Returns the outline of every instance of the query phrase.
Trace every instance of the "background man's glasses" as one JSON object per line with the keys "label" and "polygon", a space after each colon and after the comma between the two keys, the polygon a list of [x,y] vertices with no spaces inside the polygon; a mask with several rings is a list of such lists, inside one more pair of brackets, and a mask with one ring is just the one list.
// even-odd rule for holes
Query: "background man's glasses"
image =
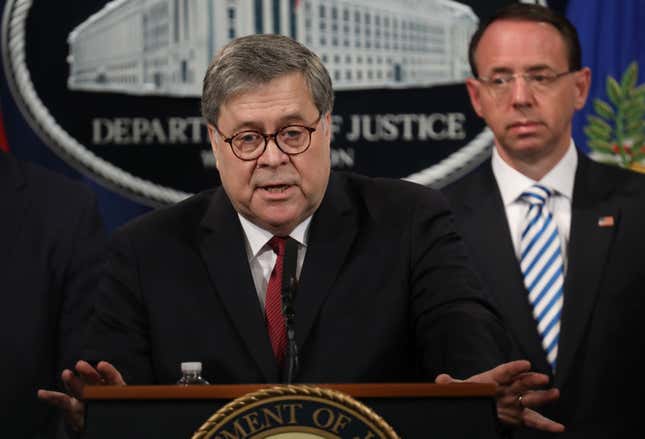
{"label": "background man's glasses", "polygon": [[[291,124],[281,128],[274,133],[263,133],[257,130],[246,130],[236,133],[229,137],[223,140],[230,145],[233,152],[239,159],[247,161],[254,160],[261,156],[266,149],[269,139],[273,138],[276,144],[281,151],[288,155],[296,155],[305,152],[309,147],[311,143],[311,134],[317,130],[313,127],[297,124]],[[222,137],[225,137],[216,125],[215,128]],[[321,117],[321,114],[316,120],[313,125],[317,125]]]}
{"label": "background man's glasses", "polygon": [[527,86],[533,91],[538,93],[547,91],[558,79],[566,75],[576,72],[576,70],[571,70],[560,73],[556,73],[551,71],[543,71],[511,74],[509,73],[498,73],[494,74],[489,77],[480,77],[476,79],[483,84],[497,97],[501,97],[507,95],[512,88],[513,84],[518,78],[522,78]]}

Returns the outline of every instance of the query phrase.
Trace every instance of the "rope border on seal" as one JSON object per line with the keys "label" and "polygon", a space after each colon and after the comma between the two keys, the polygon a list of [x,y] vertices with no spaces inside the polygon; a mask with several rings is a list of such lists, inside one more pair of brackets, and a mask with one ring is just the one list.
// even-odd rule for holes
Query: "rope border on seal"
{"label": "rope border on seal", "polygon": [[237,398],[220,408],[206,421],[199,428],[192,437],[192,439],[207,439],[211,429],[235,412],[255,403],[277,396],[301,396],[322,398],[339,404],[359,414],[375,425],[387,439],[401,439],[398,435],[388,423],[371,409],[350,396],[335,390],[306,385],[282,385],[259,390]]}
{"label": "rope border on seal", "polygon": [[33,0],[7,0],[3,22],[4,31],[2,40],[5,59],[5,69],[15,98],[31,125],[46,143],[53,144],[54,150],[64,153],[60,156],[84,173],[91,172],[93,177],[98,176],[111,185],[125,191],[130,195],[138,196],[144,201],[153,201],[161,203],[176,203],[192,194],[165,187],[135,176],[117,167],[96,155],[75,139],[60,126],[49,112],[36,92],[25,62],[26,31],[25,25]]}
{"label": "rope border on seal", "polygon": [[454,181],[468,173],[481,163],[491,155],[494,136],[492,132],[489,128],[485,128],[482,132],[475,137],[472,141],[440,162],[426,169],[410,175],[403,180],[405,180],[436,188],[440,188]]}

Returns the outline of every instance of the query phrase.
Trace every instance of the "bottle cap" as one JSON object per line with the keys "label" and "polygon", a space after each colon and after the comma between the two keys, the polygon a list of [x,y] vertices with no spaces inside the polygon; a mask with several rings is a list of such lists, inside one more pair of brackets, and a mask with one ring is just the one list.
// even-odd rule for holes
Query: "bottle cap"
{"label": "bottle cap", "polygon": [[184,373],[200,373],[202,369],[202,363],[200,362],[182,362],[181,365],[181,371]]}

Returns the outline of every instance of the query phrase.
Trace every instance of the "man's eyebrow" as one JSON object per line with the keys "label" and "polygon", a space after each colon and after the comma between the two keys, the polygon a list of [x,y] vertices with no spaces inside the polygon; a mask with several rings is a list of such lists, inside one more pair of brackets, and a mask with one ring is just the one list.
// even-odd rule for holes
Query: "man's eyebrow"
{"label": "man's eyebrow", "polygon": [[262,131],[261,128],[261,123],[254,121],[244,121],[235,126],[232,130],[232,133],[238,133],[242,131],[254,130],[255,131]]}
{"label": "man's eyebrow", "polygon": [[493,67],[490,72],[491,76],[493,74],[503,74],[507,73],[509,74],[513,73],[513,70],[512,69],[508,67],[504,67],[500,66],[501,67]]}
{"label": "man's eyebrow", "polygon": [[[536,72],[548,70],[549,71],[555,71],[552,67],[546,64],[538,64],[530,66],[524,68],[522,72]],[[508,67],[500,66],[498,67],[493,67],[490,74],[511,74],[515,73],[515,70]]]}
{"label": "man's eyebrow", "polygon": [[[243,121],[236,125],[232,132],[237,133],[250,130],[262,132],[266,123],[260,121],[254,120],[250,120],[248,121]],[[279,119],[277,124],[276,129],[286,126],[290,124],[299,123],[305,123],[307,122],[301,113],[297,112],[284,115]]]}
{"label": "man's eyebrow", "polygon": [[299,112],[295,113],[287,114],[280,118],[280,125],[284,125],[297,122],[304,122],[305,120],[304,116],[300,113]]}
{"label": "man's eyebrow", "polygon": [[534,72],[547,70],[551,71],[555,71],[554,70],[551,66],[544,64],[537,64],[539,65],[530,66],[524,70],[527,72]]}

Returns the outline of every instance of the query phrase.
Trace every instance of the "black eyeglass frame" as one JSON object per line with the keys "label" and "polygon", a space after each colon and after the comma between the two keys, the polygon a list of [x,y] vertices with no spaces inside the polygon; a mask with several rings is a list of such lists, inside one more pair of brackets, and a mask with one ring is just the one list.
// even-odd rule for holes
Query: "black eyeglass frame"
{"label": "black eyeglass frame", "polygon": [[[239,131],[227,138],[224,133],[222,133],[217,125],[213,125],[216,131],[222,136],[224,141],[229,144],[234,155],[239,159],[245,161],[253,161],[260,157],[265,152],[268,145],[269,139],[273,138],[275,144],[285,155],[293,156],[301,154],[307,151],[311,145],[312,134],[318,129],[315,127],[320,121],[322,117],[322,112],[313,123],[314,127],[305,125],[299,124],[288,124],[281,127],[273,133],[264,133],[258,130],[251,130],[251,129]],[[278,141],[277,135],[282,131],[290,127],[294,127],[303,128],[308,131],[309,135],[307,144],[302,151],[294,152],[285,151]],[[251,158],[241,158],[232,142],[234,138],[243,133],[256,133],[263,137],[264,141],[264,146],[257,149],[258,153]]]}

